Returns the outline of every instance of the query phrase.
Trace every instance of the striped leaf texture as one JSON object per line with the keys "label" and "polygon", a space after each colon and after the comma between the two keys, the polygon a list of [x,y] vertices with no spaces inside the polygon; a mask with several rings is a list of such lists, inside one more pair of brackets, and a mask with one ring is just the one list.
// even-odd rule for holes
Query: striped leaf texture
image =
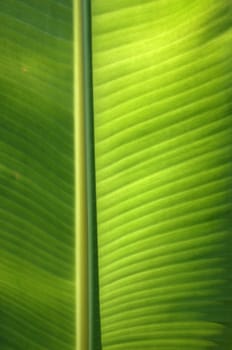
{"label": "striped leaf texture", "polygon": [[[181,350],[232,349],[231,208],[232,134],[231,105],[232,4],[230,0],[91,0],[92,16],[86,19],[92,22],[92,58],[93,80],[96,184],[99,280],[100,312],[102,350]],[[75,263],[78,252],[75,248],[75,190],[74,182],[77,156],[74,161],[74,142],[76,138],[74,126],[74,104],[78,108],[74,95],[76,80],[73,73],[74,53],[73,34],[73,7],[78,0],[0,0],[0,111],[0,350],[86,350],[77,345],[76,322],[76,276]],[[90,304],[91,325],[98,333],[98,317]],[[99,344],[90,343],[89,350],[99,350]],[[89,195],[89,205],[93,211],[95,199]],[[97,261],[92,261],[93,275]]]}
{"label": "striped leaf texture", "polygon": [[232,92],[231,88],[232,68],[231,58],[232,50],[232,4],[230,0],[219,1],[215,0],[92,0],[94,108],[95,152],[96,170],[100,304],[102,343],[103,350],[181,350],[232,349],[232,332],[231,219],[232,123],[231,114]]}
{"label": "striped leaf texture", "polygon": [[75,305],[74,262],[75,253],[74,242],[74,207],[73,122],[73,45],[72,0],[0,0],[0,35],[1,39],[0,64],[0,182],[0,350],[73,350],[75,345]]}

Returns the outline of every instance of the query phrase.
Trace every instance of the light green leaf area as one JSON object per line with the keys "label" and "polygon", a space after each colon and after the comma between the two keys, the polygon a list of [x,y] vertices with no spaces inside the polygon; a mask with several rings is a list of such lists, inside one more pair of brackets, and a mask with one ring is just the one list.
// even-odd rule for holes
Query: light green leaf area
{"label": "light green leaf area", "polygon": [[1,111],[0,124],[0,278],[0,350],[62,350],[74,349],[75,290],[74,292],[74,198],[73,184],[74,180],[73,151],[73,85],[72,0],[1,0],[0,5],[0,35],[1,41],[0,64],[0,107]]}
{"label": "light green leaf area", "polygon": [[232,141],[231,105],[232,101],[232,65],[231,61],[232,47],[232,8],[230,0],[143,0],[92,0],[95,136],[100,289],[100,304],[103,350],[143,350],[147,349],[178,350],[232,349],[232,302],[231,253],[232,233],[231,229]]}

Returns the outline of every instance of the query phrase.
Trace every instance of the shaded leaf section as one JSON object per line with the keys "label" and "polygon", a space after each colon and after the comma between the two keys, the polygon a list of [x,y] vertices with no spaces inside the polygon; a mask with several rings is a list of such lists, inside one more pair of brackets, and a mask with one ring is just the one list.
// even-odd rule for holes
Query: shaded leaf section
{"label": "shaded leaf section", "polygon": [[73,187],[74,177],[73,154],[73,98],[72,1],[36,0],[11,0],[0,2],[0,31],[1,43],[0,66],[0,102],[1,114],[0,137],[0,242],[1,248],[0,271],[0,345],[1,350],[50,349],[74,349],[75,339],[75,311],[74,254],[74,192]]}

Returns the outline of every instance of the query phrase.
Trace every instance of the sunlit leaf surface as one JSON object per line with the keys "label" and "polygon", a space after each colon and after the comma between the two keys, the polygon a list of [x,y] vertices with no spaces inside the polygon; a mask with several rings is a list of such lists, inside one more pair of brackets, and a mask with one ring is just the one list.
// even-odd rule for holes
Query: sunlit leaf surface
{"label": "sunlit leaf surface", "polygon": [[101,319],[103,350],[135,350],[232,349],[232,315],[231,245],[232,123],[231,114],[232,92],[232,62],[231,1],[205,0],[141,0],[93,0],[93,51],[96,161]]}

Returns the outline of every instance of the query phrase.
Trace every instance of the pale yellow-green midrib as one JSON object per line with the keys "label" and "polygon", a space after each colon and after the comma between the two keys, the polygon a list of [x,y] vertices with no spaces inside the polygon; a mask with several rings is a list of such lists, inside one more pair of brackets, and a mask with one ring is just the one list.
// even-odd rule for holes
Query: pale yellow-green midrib
{"label": "pale yellow-green midrib", "polygon": [[82,56],[83,52],[82,31],[81,0],[73,0],[73,14],[74,36],[74,132],[75,136],[74,140],[75,154],[75,220],[76,260],[76,350],[88,350],[88,304],[87,281],[88,277],[87,262],[87,227],[86,194],[85,154],[84,117],[83,94],[83,60]]}

